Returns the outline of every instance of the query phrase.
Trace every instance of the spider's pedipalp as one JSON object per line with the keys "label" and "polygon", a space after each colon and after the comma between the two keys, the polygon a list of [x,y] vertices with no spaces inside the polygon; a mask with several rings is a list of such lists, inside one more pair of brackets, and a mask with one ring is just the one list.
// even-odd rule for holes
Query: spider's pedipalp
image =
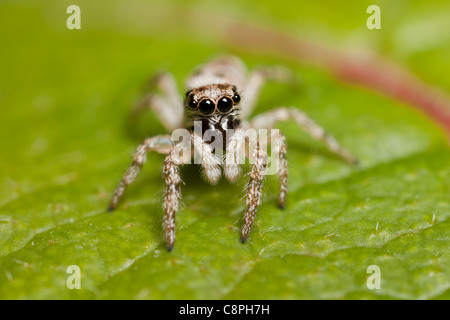
{"label": "spider's pedipalp", "polygon": [[221,162],[221,158],[214,154],[211,146],[204,141],[201,137],[195,134],[192,134],[193,145],[195,154],[200,157],[200,162],[202,169],[202,174],[206,179],[206,180],[212,184],[216,184],[219,180],[221,176],[221,167],[220,169]]}
{"label": "spider's pedipalp", "polygon": [[245,156],[245,150],[241,150],[245,143],[244,129],[240,128],[235,130],[233,134],[229,140],[226,147],[226,151],[224,167],[224,174],[227,179],[231,182],[235,182],[239,177],[241,173],[241,169],[240,164],[244,161],[242,161]]}

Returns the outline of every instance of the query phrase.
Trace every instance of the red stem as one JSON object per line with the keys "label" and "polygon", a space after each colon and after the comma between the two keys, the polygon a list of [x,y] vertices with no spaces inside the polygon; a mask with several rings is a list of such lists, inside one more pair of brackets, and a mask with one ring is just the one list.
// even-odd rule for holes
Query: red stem
{"label": "red stem", "polygon": [[396,100],[401,101],[419,110],[444,129],[448,137],[450,137],[450,99],[429,86],[412,74],[378,57],[357,55],[341,52],[313,43],[304,41],[292,36],[281,33],[271,29],[266,29],[239,23],[231,23],[225,35],[227,41],[235,46],[261,52],[266,52],[287,58],[297,62],[313,64],[330,72],[341,81],[362,86],[383,94]]}

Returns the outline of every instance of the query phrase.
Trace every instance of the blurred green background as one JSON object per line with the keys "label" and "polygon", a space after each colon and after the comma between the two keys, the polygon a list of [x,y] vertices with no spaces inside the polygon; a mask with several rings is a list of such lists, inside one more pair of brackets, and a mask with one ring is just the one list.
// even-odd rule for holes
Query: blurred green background
{"label": "blurred green background", "polygon": [[[450,88],[449,67],[450,47],[450,2],[440,1],[274,1],[19,1],[0,1],[0,298],[5,299],[438,299],[450,297],[449,245],[450,187],[450,156],[444,132],[415,109],[371,91],[339,82],[323,70],[231,45],[223,36],[223,18],[252,23],[348,52],[374,52],[402,67],[445,94]],[[161,175],[162,155],[150,154],[145,167],[114,213],[105,212],[110,196],[130,161],[135,148],[145,137],[164,132],[151,112],[133,125],[127,123],[129,111],[147,79],[156,71],[169,70],[175,75],[182,93],[184,78],[194,66],[219,53],[238,54],[250,68],[262,64],[282,64],[294,69],[301,83],[298,88],[275,83],[267,83],[255,114],[282,105],[299,106],[360,158],[362,166],[355,168],[343,163],[289,122],[280,126],[287,137],[290,176],[287,209],[281,212],[276,208],[277,178],[267,177],[264,197],[248,244],[238,242],[244,207],[244,177],[235,186],[223,181],[213,188],[202,181],[195,167],[183,170],[183,206],[177,217],[177,240],[172,253],[165,251],[162,220],[163,181]],[[372,3],[381,6],[381,30],[366,29],[367,9]],[[74,3],[81,8],[81,30],[68,30],[66,8]],[[66,283],[70,264],[81,267],[81,290],[68,290]],[[369,290],[366,285],[370,264],[381,268],[381,290]]]}

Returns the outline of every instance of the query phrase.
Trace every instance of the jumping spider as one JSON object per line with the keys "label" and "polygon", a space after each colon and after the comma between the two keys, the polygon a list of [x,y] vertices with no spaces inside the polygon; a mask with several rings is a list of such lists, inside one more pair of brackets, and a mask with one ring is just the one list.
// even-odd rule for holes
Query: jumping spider
{"label": "jumping spider", "polygon": [[[178,93],[174,79],[169,73],[163,73],[156,77],[154,82],[161,92],[147,94],[138,106],[138,111],[151,106],[167,130],[172,131],[178,128],[187,128],[195,150],[203,155],[202,170],[207,181],[214,185],[221,178],[222,166],[224,175],[230,182],[235,182],[240,174],[240,164],[238,160],[242,156],[251,157],[253,161],[247,192],[247,205],[241,235],[241,241],[245,242],[249,235],[260,200],[262,184],[267,164],[267,155],[263,145],[257,144],[252,154],[242,154],[242,132],[249,128],[262,129],[271,129],[280,121],[292,119],[312,137],[325,143],[331,151],[350,163],[355,163],[357,158],[339,145],[337,141],[305,114],[296,108],[281,107],[248,119],[254,108],[261,88],[267,79],[282,81],[289,81],[290,74],[283,68],[258,68],[247,77],[244,64],[236,57],[224,56],[200,66],[187,80],[187,91],[184,102]],[[109,208],[110,212],[116,208],[125,190],[135,179],[146,160],[147,151],[155,151],[166,155],[163,171],[166,186],[164,203],[165,219],[165,235],[168,251],[172,250],[175,238],[175,217],[181,197],[179,167],[184,162],[180,155],[179,144],[174,144],[170,135],[160,135],[146,139],[139,147],[134,154],[132,162],[114,193]],[[278,206],[283,209],[286,201],[288,169],[286,155],[286,138],[282,135],[278,135],[274,145],[279,155],[276,168],[279,179],[279,187]],[[230,130],[234,133],[224,138],[223,150],[225,154],[225,161],[215,155],[209,142],[204,140],[194,128],[199,123],[201,135],[208,129],[223,132]]]}

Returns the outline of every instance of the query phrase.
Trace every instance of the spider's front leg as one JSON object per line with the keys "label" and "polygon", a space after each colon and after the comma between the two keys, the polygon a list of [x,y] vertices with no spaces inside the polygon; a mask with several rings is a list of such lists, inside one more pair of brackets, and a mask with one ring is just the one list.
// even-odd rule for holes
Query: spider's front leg
{"label": "spider's front leg", "polygon": [[285,204],[287,192],[288,170],[288,165],[286,156],[287,150],[287,146],[286,139],[283,134],[279,133],[274,137],[274,148],[273,152],[278,156],[276,163],[277,169],[277,173],[279,180],[279,185],[278,206],[281,210],[285,208]]}
{"label": "spider's front leg", "polygon": [[250,178],[248,183],[247,192],[247,209],[244,218],[244,224],[242,228],[241,237],[241,242],[244,243],[247,239],[254,221],[257,209],[260,202],[262,187],[263,180],[266,173],[267,163],[267,155],[263,148],[260,145],[258,141],[255,148],[252,157],[254,161],[252,168],[250,172]]}
{"label": "spider's front leg", "polygon": [[140,171],[142,167],[146,160],[146,156],[149,151],[154,151],[165,154],[172,148],[172,141],[170,135],[161,135],[153,137],[147,139],[139,146],[134,154],[132,163],[125,173],[121,181],[115,190],[112,199],[108,208],[108,211],[113,211],[117,206],[124,192],[129,185],[133,182]]}
{"label": "spider's front leg", "polygon": [[179,167],[183,162],[181,157],[179,156],[180,152],[180,145],[177,145],[168,153],[164,162],[163,173],[166,186],[164,202],[165,220],[165,234],[167,247],[170,252],[173,248],[175,239],[175,215],[178,209],[181,196],[180,186],[181,180],[179,172]]}
{"label": "spider's front leg", "polygon": [[[254,162],[250,175],[250,179],[247,188],[247,210],[244,218],[245,220],[241,236],[241,241],[245,242],[250,232],[261,197],[262,183],[264,177],[266,173],[267,165],[267,155],[262,146],[258,142],[253,154],[249,156]],[[245,130],[242,128],[238,128],[231,137],[227,145],[224,170],[225,175],[231,182],[235,182],[239,176],[241,160],[245,157],[246,152],[245,147],[247,144]],[[286,155],[286,139],[282,134],[270,135],[270,141],[274,141],[272,151],[278,158],[276,159],[277,173],[279,177],[279,191],[278,204],[281,209],[284,209],[287,190],[287,185],[288,171]]]}
{"label": "spider's front leg", "polygon": [[[166,186],[164,203],[165,219],[165,234],[168,251],[172,251],[175,240],[175,215],[178,210],[181,197],[181,193],[180,186],[181,180],[179,172],[179,167],[188,159],[184,159],[179,155],[187,156],[186,146],[181,143],[173,147],[167,155],[164,164],[163,173]],[[221,175],[220,166],[220,158],[215,155],[210,145],[209,145],[198,136],[194,134],[191,134],[191,140],[193,144],[194,153],[201,157],[201,163],[203,174],[207,181],[213,184],[217,183]]]}

